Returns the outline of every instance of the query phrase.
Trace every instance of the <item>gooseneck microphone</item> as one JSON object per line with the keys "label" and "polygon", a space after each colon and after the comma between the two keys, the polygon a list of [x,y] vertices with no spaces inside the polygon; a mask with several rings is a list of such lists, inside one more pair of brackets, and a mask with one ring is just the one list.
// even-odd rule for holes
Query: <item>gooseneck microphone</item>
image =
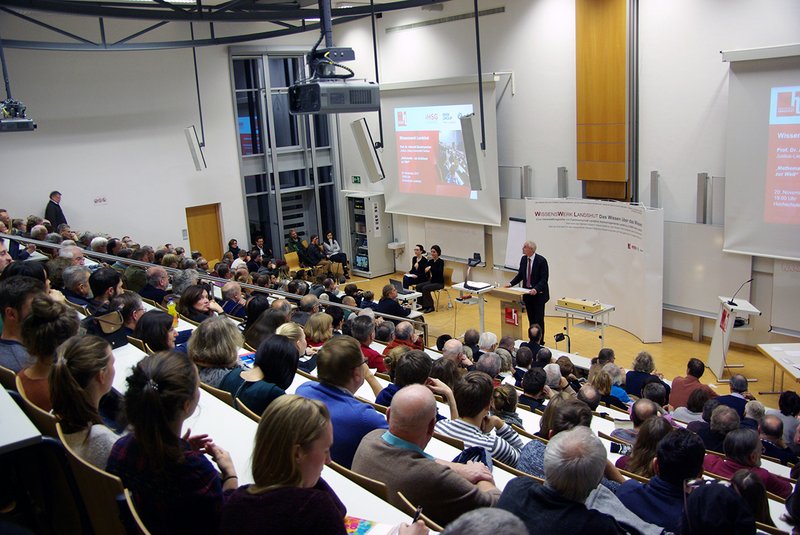
{"label": "gooseneck microphone", "polygon": [[736,296],[743,287],[747,284],[753,281],[753,277],[743,283],[730,299],[727,303],[732,306],[737,306],[737,304],[734,300]]}

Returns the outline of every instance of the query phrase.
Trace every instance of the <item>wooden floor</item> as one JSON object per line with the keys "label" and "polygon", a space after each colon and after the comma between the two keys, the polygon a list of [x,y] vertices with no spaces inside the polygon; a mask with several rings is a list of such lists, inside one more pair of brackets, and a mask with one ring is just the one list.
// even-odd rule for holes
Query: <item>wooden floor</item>
{"label": "wooden floor", "polygon": [[[606,346],[615,349],[616,363],[630,369],[634,357],[642,350],[648,351],[654,358],[657,368],[668,379],[685,375],[688,358],[696,357],[706,362],[709,349],[709,342],[693,342],[690,337],[664,333],[661,343],[644,344],[633,334],[618,328],[610,327],[605,330]],[[429,345],[433,344],[437,335],[446,334],[459,337],[469,328],[479,329],[479,315],[477,305],[456,305],[448,310],[446,303],[447,296],[442,292],[439,311],[424,315],[429,327]],[[745,365],[739,372],[750,378],[759,379],[749,387],[751,392],[768,407],[778,407],[778,394],[759,395],[758,391],[771,391],[773,368],[771,362],[755,349],[731,348],[728,352],[728,362]],[[588,357],[594,357],[600,348],[599,333],[570,327],[571,352]],[[487,294],[485,306],[485,330],[499,334],[501,330],[499,299]],[[350,281],[358,284],[359,288],[373,291],[379,301],[382,287],[388,283],[389,278],[402,279],[402,272],[369,280],[355,277]],[[565,318],[548,315],[545,328],[548,347],[556,347],[552,336],[564,330]],[[708,369],[700,381],[716,386],[716,391],[721,394],[730,393],[727,384],[719,382]],[[800,390],[787,379],[784,385],[786,389]],[[566,351],[566,341],[557,344],[558,349]],[[450,290],[451,298],[458,297],[458,291]],[[780,381],[780,372],[776,373],[776,389]],[[726,372],[726,379],[731,376]]]}

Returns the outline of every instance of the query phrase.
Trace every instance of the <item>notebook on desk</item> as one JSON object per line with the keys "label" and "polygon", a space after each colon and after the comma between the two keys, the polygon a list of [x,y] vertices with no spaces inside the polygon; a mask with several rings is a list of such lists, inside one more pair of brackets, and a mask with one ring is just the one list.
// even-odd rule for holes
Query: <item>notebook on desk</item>
{"label": "notebook on desk", "polygon": [[414,293],[412,290],[410,290],[403,288],[402,281],[397,280],[393,279],[389,279],[389,283],[394,286],[398,293],[398,294],[403,295],[408,295]]}

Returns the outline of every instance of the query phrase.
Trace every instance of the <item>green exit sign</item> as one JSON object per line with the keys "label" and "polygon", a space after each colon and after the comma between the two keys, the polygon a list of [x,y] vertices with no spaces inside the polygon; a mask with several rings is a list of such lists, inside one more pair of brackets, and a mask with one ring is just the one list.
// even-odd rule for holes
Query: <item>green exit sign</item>
{"label": "green exit sign", "polygon": [[357,175],[353,175],[352,178],[352,182],[355,184],[360,184],[361,182],[361,176]]}

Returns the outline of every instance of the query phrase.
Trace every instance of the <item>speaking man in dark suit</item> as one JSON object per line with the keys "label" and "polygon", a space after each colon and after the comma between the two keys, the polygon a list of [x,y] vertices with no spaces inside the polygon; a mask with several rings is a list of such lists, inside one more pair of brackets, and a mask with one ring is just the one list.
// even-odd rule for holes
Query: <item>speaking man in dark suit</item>
{"label": "speaking man in dark suit", "polygon": [[60,192],[56,191],[50,192],[50,197],[45,212],[45,218],[51,223],[53,230],[57,229],[62,224],[67,224],[67,221],[60,206],[60,201],[62,196]]}
{"label": "speaking man in dark suit", "polygon": [[541,325],[541,339],[544,340],[545,329],[544,314],[545,304],[549,299],[549,290],[548,283],[549,273],[547,261],[543,256],[536,254],[536,244],[532,241],[527,241],[522,245],[523,256],[520,261],[520,266],[517,274],[506,287],[513,286],[521,282],[523,287],[530,290],[522,296],[525,304],[530,325],[537,324]]}

